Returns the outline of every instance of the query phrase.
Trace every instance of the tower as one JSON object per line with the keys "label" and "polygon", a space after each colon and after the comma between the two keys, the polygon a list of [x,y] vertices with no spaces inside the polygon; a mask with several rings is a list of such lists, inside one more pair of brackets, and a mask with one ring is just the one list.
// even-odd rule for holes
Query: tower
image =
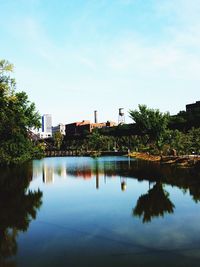
{"label": "tower", "polygon": [[118,124],[124,124],[125,122],[125,116],[123,110],[123,108],[119,108],[118,120]]}
{"label": "tower", "polygon": [[98,123],[97,116],[97,110],[95,110],[94,113],[94,122],[95,124]]}

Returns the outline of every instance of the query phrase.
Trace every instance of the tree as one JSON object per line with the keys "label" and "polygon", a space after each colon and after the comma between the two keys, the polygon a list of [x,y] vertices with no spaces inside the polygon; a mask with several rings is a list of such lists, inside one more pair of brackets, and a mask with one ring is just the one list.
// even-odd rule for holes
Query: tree
{"label": "tree", "polygon": [[191,143],[190,149],[192,150],[189,152],[194,152],[196,154],[200,154],[200,128],[193,128],[189,131],[189,135]]}
{"label": "tree", "polygon": [[24,92],[15,92],[16,86],[15,80],[9,75],[13,70],[13,65],[8,62],[4,60],[0,60],[0,164],[22,163],[27,160],[31,159],[34,152],[34,147],[29,138],[28,135],[29,130],[33,127],[38,129],[40,126],[40,115],[36,112],[35,108],[35,104],[30,102],[26,93]]}
{"label": "tree", "polygon": [[131,110],[129,111],[130,117],[134,120],[139,131],[141,135],[148,135],[148,139],[147,143],[150,142],[155,142],[158,147],[160,143],[167,128],[169,120],[169,113],[162,113],[158,110],[150,109],[145,105],[139,105],[139,111],[137,110]]}
{"label": "tree", "polygon": [[54,134],[53,135],[54,146],[58,149],[60,149],[60,148],[62,144],[63,138],[64,138],[62,134],[60,133],[62,132],[57,132]]}

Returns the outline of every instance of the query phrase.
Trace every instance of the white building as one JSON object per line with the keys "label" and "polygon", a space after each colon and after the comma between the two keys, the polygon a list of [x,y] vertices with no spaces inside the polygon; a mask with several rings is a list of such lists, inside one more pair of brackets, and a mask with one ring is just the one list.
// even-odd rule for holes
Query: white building
{"label": "white building", "polygon": [[42,139],[51,138],[52,136],[52,118],[51,114],[44,114],[42,117],[42,131],[38,131],[40,132],[38,133],[37,134],[41,140]]}
{"label": "white building", "polygon": [[52,134],[54,134],[58,132],[59,132],[63,135],[65,135],[65,125],[60,123],[58,126],[52,127]]}
{"label": "white building", "polygon": [[52,135],[52,118],[51,114],[44,114],[42,117],[42,132],[47,133],[51,133]]}
{"label": "white building", "polygon": [[42,132],[40,132],[36,135],[38,135],[40,139],[52,138],[50,137],[52,137],[52,133]]}

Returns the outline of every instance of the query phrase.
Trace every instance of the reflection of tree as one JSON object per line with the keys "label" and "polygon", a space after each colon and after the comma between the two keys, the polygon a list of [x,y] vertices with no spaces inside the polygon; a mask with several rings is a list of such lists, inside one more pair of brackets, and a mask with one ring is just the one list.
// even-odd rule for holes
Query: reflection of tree
{"label": "reflection of tree", "polygon": [[0,172],[0,262],[5,258],[9,257],[16,254],[17,250],[17,245],[16,238],[19,231],[27,231],[29,224],[31,220],[36,218],[37,209],[41,206],[42,202],[42,192],[39,190],[33,192],[27,189],[32,178],[32,166],[24,166],[20,168],[3,170],[3,173]]}
{"label": "reflection of tree", "polygon": [[175,205],[170,201],[169,197],[169,193],[164,190],[161,183],[157,182],[152,189],[149,190],[147,194],[143,195],[140,196],[137,202],[136,206],[133,210],[133,215],[141,217],[143,217],[143,223],[150,222],[153,217],[164,216],[165,213],[173,213]]}
{"label": "reflection of tree", "polygon": [[190,194],[190,196],[191,194],[193,199],[196,203],[200,201],[200,188],[199,184],[192,184],[194,185],[190,186],[189,190]]}

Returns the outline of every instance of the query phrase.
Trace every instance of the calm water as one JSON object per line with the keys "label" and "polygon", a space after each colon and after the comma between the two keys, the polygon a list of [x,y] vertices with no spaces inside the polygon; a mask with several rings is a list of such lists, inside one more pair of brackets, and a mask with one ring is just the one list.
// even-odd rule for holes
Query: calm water
{"label": "calm water", "polygon": [[30,164],[20,168],[0,170],[0,266],[38,267],[42,266],[65,266],[74,267],[85,266],[89,267],[110,266],[132,266],[199,266],[200,256],[200,173],[194,170],[178,169],[167,167],[163,167],[129,159],[124,157],[104,157],[95,159],[84,157],[69,157],[65,158],[48,158],[38,161],[34,161]]}

